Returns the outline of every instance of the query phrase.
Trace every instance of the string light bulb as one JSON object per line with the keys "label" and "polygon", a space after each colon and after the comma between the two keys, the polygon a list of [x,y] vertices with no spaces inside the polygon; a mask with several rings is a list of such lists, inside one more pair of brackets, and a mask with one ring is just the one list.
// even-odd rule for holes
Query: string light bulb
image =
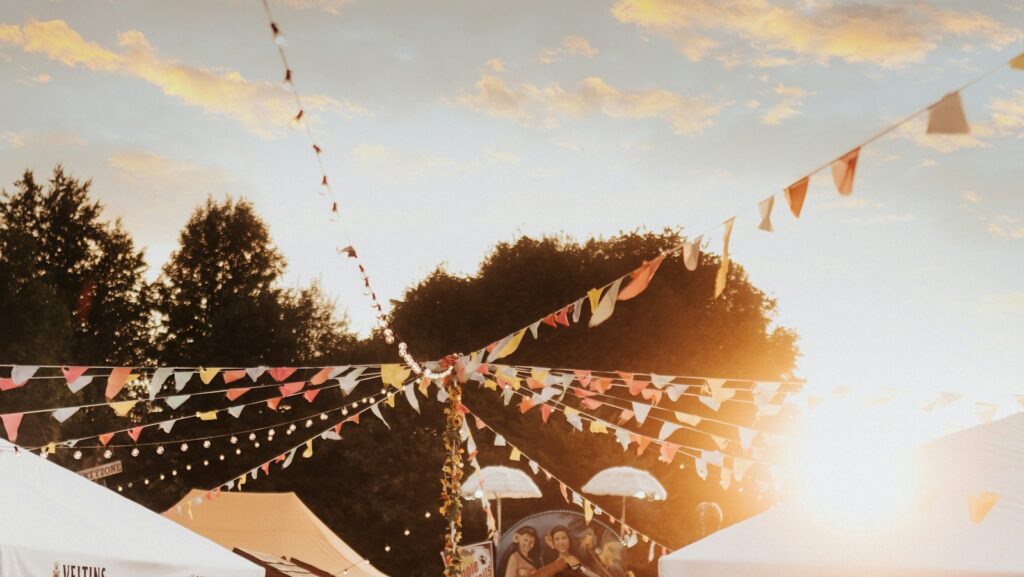
{"label": "string light bulb", "polygon": [[76,450],[73,454],[73,458],[76,460],[80,460],[82,456],[82,452],[80,450]]}
{"label": "string light bulb", "polygon": [[136,447],[137,448],[133,448],[130,453],[132,457],[138,457],[140,453],[139,449]]}
{"label": "string light bulb", "polygon": [[164,448],[162,445],[161,446],[157,446],[156,451],[157,454],[160,455],[164,454],[165,449]]}
{"label": "string light bulb", "polygon": [[113,453],[112,452],[110,449],[108,449],[104,451],[103,456],[105,459],[109,459],[111,458]]}

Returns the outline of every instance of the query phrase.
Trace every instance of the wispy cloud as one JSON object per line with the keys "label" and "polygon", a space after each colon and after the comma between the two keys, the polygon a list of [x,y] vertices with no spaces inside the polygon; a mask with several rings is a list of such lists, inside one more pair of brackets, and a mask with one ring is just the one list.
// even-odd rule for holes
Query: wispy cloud
{"label": "wispy cloud", "polygon": [[991,145],[984,139],[994,136],[994,131],[991,125],[983,122],[974,122],[970,125],[971,133],[962,135],[932,134],[927,134],[927,118],[923,115],[902,125],[895,132],[896,136],[910,141],[920,147],[944,153],[950,153],[958,150],[972,148],[986,148]]}
{"label": "wispy cloud", "polygon": [[549,64],[556,62],[566,55],[573,56],[579,56],[587,58],[594,58],[599,52],[585,37],[574,35],[564,38],[560,46],[556,48],[549,48],[542,51],[539,59],[542,63]]}
{"label": "wispy cloud", "polygon": [[36,132],[26,131],[20,132],[6,131],[0,134],[0,139],[15,148],[46,147],[53,147],[65,145],[78,146],[83,146],[87,143],[82,137],[74,133],[65,131],[53,132]]}
{"label": "wispy cloud", "polygon": [[494,58],[496,59],[491,59],[486,62],[487,67],[492,71],[499,73],[505,71],[506,67],[503,61],[500,59]]}
{"label": "wispy cloud", "polygon": [[804,99],[808,96],[815,94],[794,86],[787,86],[780,83],[772,91],[783,99],[765,111],[761,119],[762,123],[772,125],[778,125],[785,119],[795,116],[801,113]]}
{"label": "wispy cloud", "polygon": [[1022,34],[979,12],[942,9],[919,4],[908,5],[834,4],[830,2],[804,8],[756,0],[617,0],[611,11],[618,20],[671,38],[682,53],[692,60],[700,60],[720,49],[724,40],[735,38],[746,44],[754,53],[748,63],[752,66],[778,65],[787,58],[779,53],[809,58],[825,64],[833,58],[856,63],[869,63],[888,68],[896,68],[922,61],[946,37],[968,38],[1000,49],[1019,40]]}
{"label": "wispy cloud", "polygon": [[233,180],[229,172],[202,166],[190,161],[176,160],[167,158],[154,153],[136,150],[116,152],[107,159],[110,166],[116,169],[119,176],[129,183],[151,185],[158,182],[165,188],[186,187],[192,189],[203,189],[213,185],[221,185]]}
{"label": "wispy cloud", "polygon": [[995,98],[989,106],[992,116],[992,121],[998,131],[1002,134],[1015,134],[1019,137],[1024,138],[1024,89],[1015,89],[1011,97],[1005,98]]}
{"label": "wispy cloud", "polygon": [[594,114],[619,119],[642,119],[659,118],[668,122],[676,134],[700,132],[710,126],[727,103],[714,103],[702,97],[681,95],[667,90],[653,89],[636,91],[620,89],[610,85],[598,77],[587,77],[575,87],[568,90],[556,83],[541,87],[530,84],[510,85],[498,76],[484,73],[472,91],[462,91],[456,98],[457,104],[492,116],[506,118],[528,125],[556,126],[563,117],[581,118]]}
{"label": "wispy cloud", "polygon": [[1024,227],[1004,226],[1001,224],[993,222],[989,222],[986,226],[986,230],[991,237],[1000,240],[1017,240],[1024,239]]}
{"label": "wispy cloud", "polygon": [[[270,138],[281,128],[287,126],[294,114],[294,100],[275,83],[250,81],[233,71],[216,71],[193,67],[159,56],[139,31],[128,31],[119,35],[120,52],[111,51],[96,43],[85,40],[63,20],[37,21],[32,20],[23,26],[0,25],[0,42],[16,45],[26,52],[42,54],[69,67],[80,67],[97,72],[126,74],[146,81],[157,86],[166,94],[186,104],[210,113],[221,114],[234,119],[256,134]],[[364,109],[350,102],[340,102],[326,96],[308,95],[303,104],[310,110],[329,110],[346,116],[366,114]]]}
{"label": "wispy cloud", "polygon": [[333,14],[338,14],[343,6],[349,3],[351,0],[274,0],[276,4],[298,10],[318,10]]}

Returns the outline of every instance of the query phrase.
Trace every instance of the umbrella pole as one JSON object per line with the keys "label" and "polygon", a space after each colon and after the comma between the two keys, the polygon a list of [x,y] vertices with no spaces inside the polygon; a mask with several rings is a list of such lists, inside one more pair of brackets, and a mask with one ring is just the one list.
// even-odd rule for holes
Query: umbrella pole
{"label": "umbrella pole", "polygon": [[627,497],[623,495],[622,500],[622,510],[621,519],[623,524],[625,524],[626,516],[626,501]]}
{"label": "umbrella pole", "polygon": [[499,539],[501,535],[502,519],[502,502],[501,497],[498,497],[497,500],[498,518],[497,516],[497,530]]}

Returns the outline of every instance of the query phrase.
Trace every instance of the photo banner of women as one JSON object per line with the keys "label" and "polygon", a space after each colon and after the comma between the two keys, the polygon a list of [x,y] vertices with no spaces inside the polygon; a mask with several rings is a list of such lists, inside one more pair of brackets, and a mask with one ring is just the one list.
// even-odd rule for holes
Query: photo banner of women
{"label": "photo banner of women", "polygon": [[582,513],[566,510],[552,510],[527,516],[511,527],[500,539],[497,549],[498,554],[497,577],[527,577],[567,555],[573,556],[582,563],[579,571],[567,574],[603,577],[626,577],[626,548],[616,532],[601,521],[594,519],[587,523]]}

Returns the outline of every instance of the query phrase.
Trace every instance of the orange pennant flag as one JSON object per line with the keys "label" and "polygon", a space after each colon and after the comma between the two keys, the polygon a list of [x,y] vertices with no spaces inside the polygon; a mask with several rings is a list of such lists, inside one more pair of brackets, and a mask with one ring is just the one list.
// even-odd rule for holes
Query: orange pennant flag
{"label": "orange pennant flag", "polygon": [[333,370],[333,367],[325,367],[315,374],[309,381],[311,385],[319,385],[327,381],[329,377]]}
{"label": "orange pennant flag", "polygon": [[305,382],[301,381],[287,383],[278,387],[282,396],[290,396],[296,394],[301,391],[305,384]]}
{"label": "orange pennant flag", "polygon": [[303,396],[307,402],[312,403],[316,397],[319,393],[321,389],[311,389],[304,392]]}
{"label": "orange pennant flag", "polygon": [[105,433],[98,436],[98,439],[103,446],[106,446],[112,439],[115,433]]}
{"label": "orange pennant flag", "polygon": [[730,239],[735,217],[733,217],[724,222],[723,251],[720,266],[716,276],[714,292],[714,297],[717,298],[723,293],[725,288],[730,264],[729,249]]}
{"label": "orange pennant flag", "polygon": [[638,439],[637,440],[638,445],[637,450],[637,455],[642,455],[649,445],[652,439],[648,437],[641,435],[637,435]]}
{"label": "orange pennant flag", "polygon": [[645,261],[641,267],[633,271],[630,275],[630,284],[618,292],[617,299],[621,301],[630,300],[645,291],[664,259],[664,254],[649,262]]}
{"label": "orange pennant flag", "polygon": [[143,427],[141,426],[137,426],[127,431],[127,433],[133,442],[137,442],[141,434]]}
{"label": "orange pennant flag", "polygon": [[546,424],[554,408],[549,405],[545,404],[541,406],[541,413],[543,422]]}
{"label": "orange pennant flag", "polygon": [[832,173],[837,192],[842,195],[847,196],[852,194],[854,178],[860,150],[859,146],[833,162],[831,166]]}
{"label": "orange pennant flag", "polygon": [[970,134],[970,128],[965,115],[960,95],[957,91],[946,95],[929,109],[929,114],[927,130],[927,134]]}
{"label": "orange pennant flag", "polygon": [[297,370],[293,367],[278,367],[268,370],[269,373],[274,380],[278,382],[282,382],[290,376]]}
{"label": "orange pennant flag", "polygon": [[246,376],[246,371],[243,369],[239,370],[231,370],[223,372],[223,379],[226,385],[236,381],[240,380]]}
{"label": "orange pennant flag", "polygon": [[809,183],[809,177],[805,177],[785,189],[785,197],[787,202],[794,217],[799,218],[802,210]]}
{"label": "orange pennant flag", "polygon": [[23,416],[23,413],[11,413],[0,415],[0,416],[7,434],[8,440],[13,443],[17,442],[18,432]]}
{"label": "orange pennant flag", "polygon": [[1024,52],[1023,52],[1010,61],[1010,65],[1012,68],[1024,70]]}
{"label": "orange pennant flag", "polygon": [[66,366],[61,369],[68,385],[73,383],[88,370],[89,367],[81,366]]}
{"label": "orange pennant flag", "polygon": [[519,404],[519,407],[521,414],[524,414],[530,410],[534,405],[533,400],[529,397],[524,396]]}
{"label": "orange pennant flag", "polygon": [[276,412],[278,409],[278,407],[282,399],[280,396],[276,398],[271,398],[266,401],[268,407]]}
{"label": "orange pennant flag", "polygon": [[105,392],[105,396],[108,400],[114,398],[125,386],[131,375],[132,367],[117,367],[112,369],[107,381],[107,386]]}
{"label": "orange pennant flag", "polygon": [[249,391],[251,387],[240,387],[238,388],[232,388],[227,391],[226,394],[227,399],[233,401],[237,399]]}

